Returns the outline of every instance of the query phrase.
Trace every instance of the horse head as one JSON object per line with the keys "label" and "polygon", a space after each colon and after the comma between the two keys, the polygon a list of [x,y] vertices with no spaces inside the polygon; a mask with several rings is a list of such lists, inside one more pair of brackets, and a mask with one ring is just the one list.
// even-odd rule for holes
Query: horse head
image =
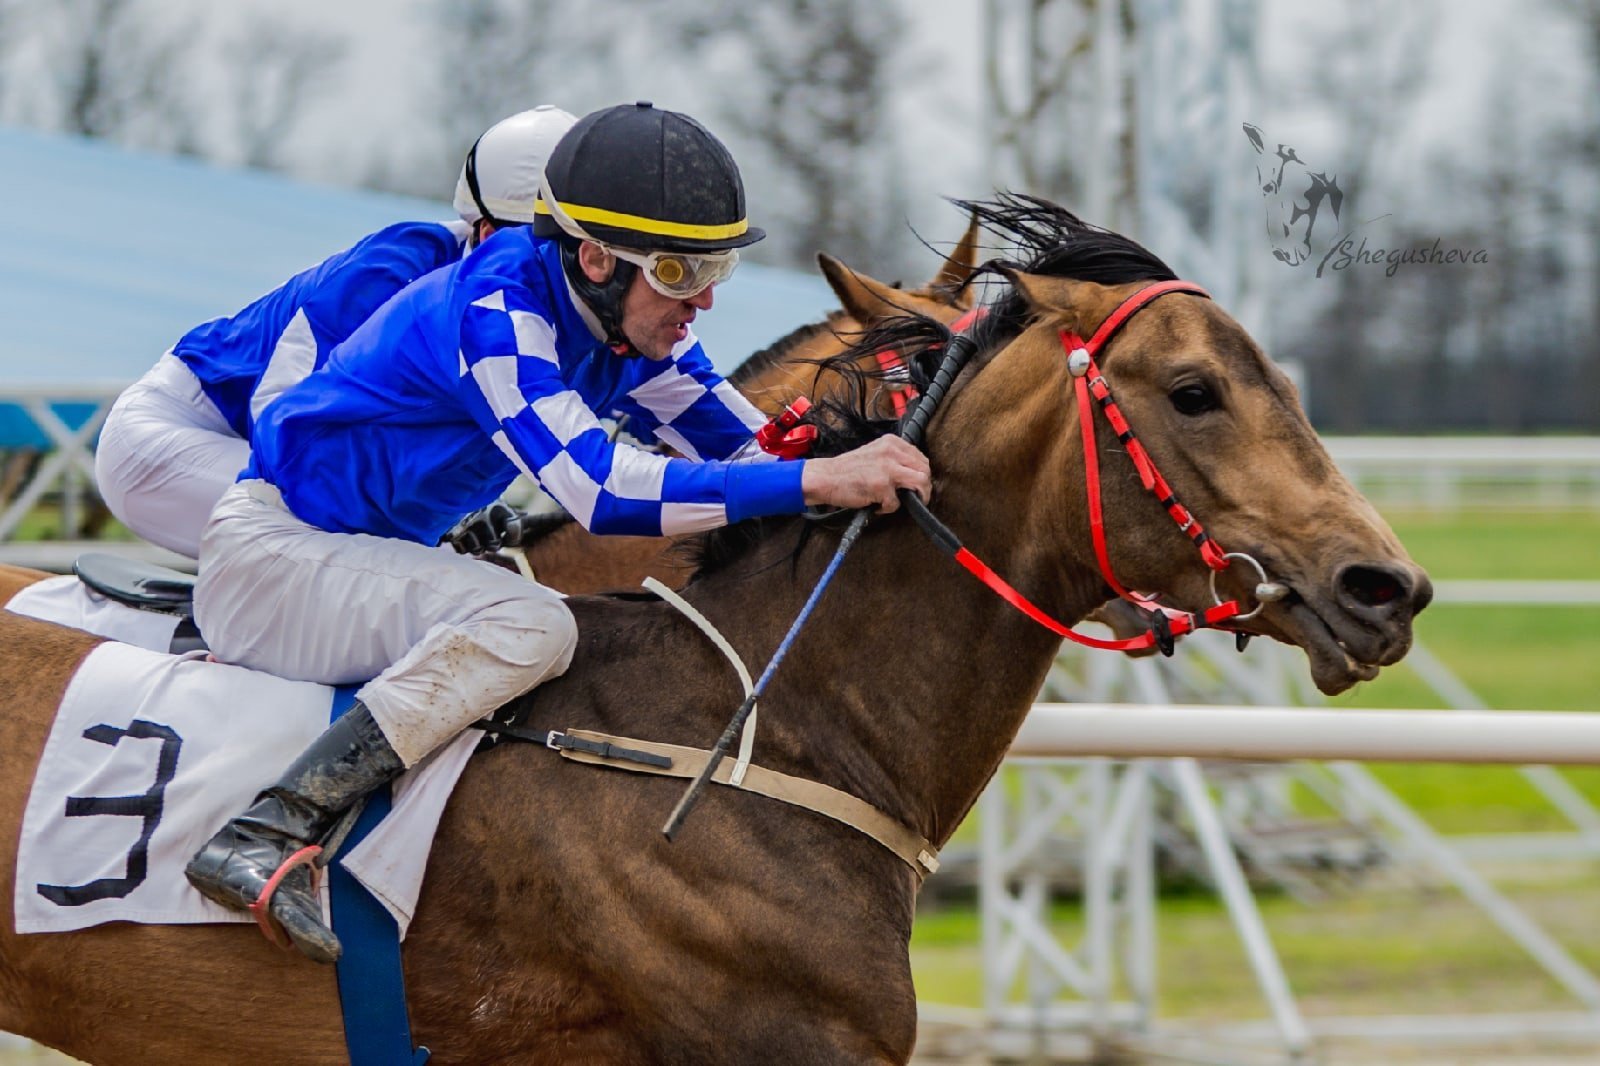
{"label": "horse head", "polygon": [[[1411,646],[1413,617],[1432,599],[1431,583],[1383,520],[1334,465],[1305,416],[1292,384],[1228,312],[1203,296],[1174,292],[1143,306],[1107,343],[1097,362],[1116,404],[1182,503],[1225,551],[1250,555],[1286,592],[1236,628],[1302,647],[1320,690],[1335,694],[1400,659]],[[1174,275],[1161,261],[1127,238],[1085,225],[1065,211],[1037,200],[1007,199],[983,208],[987,223],[1018,238],[1032,258],[1003,269],[1010,288],[975,334],[981,353],[928,434],[938,480],[936,507],[977,528],[1004,523],[1027,535],[1008,537],[1020,587],[1055,590],[1056,608],[1074,620],[1112,596],[1095,555],[1085,483],[1085,453],[1063,333],[1089,338],[1133,293]],[[1095,410],[1108,559],[1125,588],[1160,594],[1163,601],[1192,612],[1211,606],[1213,574],[1163,505],[1145,488],[1126,447]],[[1215,577],[1216,589],[1251,610],[1262,580],[1251,566],[1238,560]]]}

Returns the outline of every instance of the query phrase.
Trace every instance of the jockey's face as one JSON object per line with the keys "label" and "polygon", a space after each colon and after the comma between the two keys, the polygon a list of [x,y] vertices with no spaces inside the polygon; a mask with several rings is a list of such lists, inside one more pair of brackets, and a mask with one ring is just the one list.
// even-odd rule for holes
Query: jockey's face
{"label": "jockey's face", "polygon": [[[641,273],[636,272],[624,296],[622,307],[622,332],[637,351],[646,358],[660,360],[668,358],[674,346],[686,337],[689,325],[698,312],[709,310],[713,305],[714,284],[686,300],[665,296],[650,286]],[[580,248],[579,262],[587,276],[598,284],[609,277],[617,260],[604,248],[592,242],[585,242]]]}
{"label": "jockey's face", "polygon": [[645,357],[655,360],[668,359],[673,348],[686,337],[689,325],[699,311],[707,311],[713,306],[713,285],[686,299],[678,299],[660,294],[646,282],[642,274],[636,272],[624,297],[622,329],[635,348]]}

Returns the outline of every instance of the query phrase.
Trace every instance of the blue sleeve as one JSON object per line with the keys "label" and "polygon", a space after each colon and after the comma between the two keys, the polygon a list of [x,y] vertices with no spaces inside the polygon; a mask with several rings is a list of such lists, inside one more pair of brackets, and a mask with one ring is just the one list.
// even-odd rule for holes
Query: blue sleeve
{"label": "blue sleeve", "polygon": [[273,400],[326,362],[331,349],[342,343],[393,296],[430,271],[460,258],[460,239],[445,225],[429,223],[401,223],[383,229],[289,283],[294,286],[292,312],[282,330],[262,353],[267,359],[252,378],[248,409],[251,426]]}
{"label": "blue sleeve", "polygon": [[317,366],[322,365],[330,348],[346,339],[390,298],[427,273],[460,259],[461,240],[443,224],[410,222],[393,225],[368,236],[352,248],[329,274],[322,278],[301,306],[317,341]]}
{"label": "blue sleeve", "polygon": [[656,455],[611,440],[587,402],[561,379],[553,329],[548,314],[537,308],[526,290],[508,285],[469,304],[461,328],[461,374],[470,409],[504,454],[524,473],[532,477],[588,530],[598,534],[669,535],[705,530],[759,515],[797,512],[803,509],[802,462],[702,462]]}

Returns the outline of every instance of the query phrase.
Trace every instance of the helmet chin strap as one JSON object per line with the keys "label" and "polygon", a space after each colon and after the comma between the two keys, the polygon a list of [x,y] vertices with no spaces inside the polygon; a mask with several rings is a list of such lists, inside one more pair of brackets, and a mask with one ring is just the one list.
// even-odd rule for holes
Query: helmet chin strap
{"label": "helmet chin strap", "polygon": [[559,242],[561,263],[569,285],[575,295],[593,316],[601,331],[601,339],[619,356],[630,357],[640,355],[622,331],[623,299],[638,269],[635,265],[613,257],[613,270],[606,281],[597,283],[589,279],[579,261],[580,240],[564,236]]}

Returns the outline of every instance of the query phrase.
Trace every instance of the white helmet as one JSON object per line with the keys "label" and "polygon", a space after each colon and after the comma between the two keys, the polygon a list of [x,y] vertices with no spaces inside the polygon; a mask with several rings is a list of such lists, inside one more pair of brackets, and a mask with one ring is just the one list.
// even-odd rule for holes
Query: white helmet
{"label": "white helmet", "polygon": [[558,141],[577,122],[572,114],[551,105],[542,105],[501,120],[481,135],[468,152],[456,186],[453,205],[461,218],[471,226],[485,218],[496,224],[530,223],[535,219],[534,206],[546,160]]}

